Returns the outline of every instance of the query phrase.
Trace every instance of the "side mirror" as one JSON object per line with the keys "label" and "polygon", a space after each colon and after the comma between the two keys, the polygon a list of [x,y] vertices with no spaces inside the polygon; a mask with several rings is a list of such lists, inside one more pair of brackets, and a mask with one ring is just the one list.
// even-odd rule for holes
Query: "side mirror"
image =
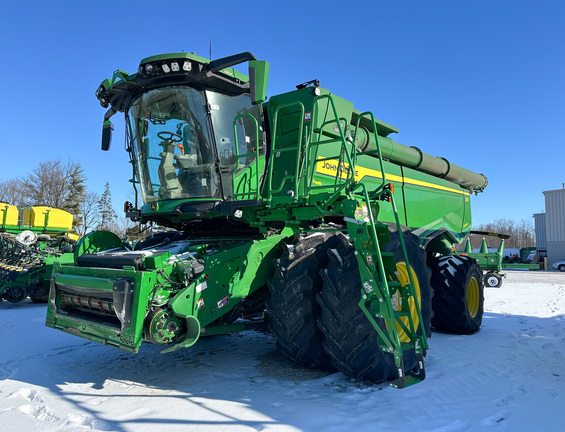
{"label": "side mirror", "polygon": [[102,134],[102,138],[101,149],[104,151],[108,151],[110,148],[112,135],[112,131],[114,130],[113,126],[110,120],[105,120],[103,123]]}
{"label": "side mirror", "polygon": [[251,98],[252,104],[262,104],[267,98],[267,89],[269,73],[269,62],[258,60],[251,60],[249,63],[249,74]]}
{"label": "side mirror", "polygon": [[101,149],[104,151],[108,151],[110,147],[111,143],[111,136],[114,129],[110,119],[117,111],[112,107],[105,113],[102,132],[102,140]]}
{"label": "side mirror", "polygon": [[222,58],[212,61],[205,66],[199,76],[205,76],[207,72],[214,72],[248,61],[249,69],[249,77],[251,100],[253,104],[260,104],[266,100],[266,94],[269,71],[269,62],[256,60],[255,56],[249,52],[242,53]]}

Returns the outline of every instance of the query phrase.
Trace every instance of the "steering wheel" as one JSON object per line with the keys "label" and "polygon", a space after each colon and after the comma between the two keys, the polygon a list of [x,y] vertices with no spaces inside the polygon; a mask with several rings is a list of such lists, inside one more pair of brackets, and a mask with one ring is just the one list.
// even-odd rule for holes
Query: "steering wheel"
{"label": "steering wheel", "polygon": [[[170,140],[177,143],[182,142],[182,136],[178,135],[178,134],[166,131],[163,131],[156,134],[161,139],[165,141]],[[173,139],[173,138],[177,138],[178,139]]]}

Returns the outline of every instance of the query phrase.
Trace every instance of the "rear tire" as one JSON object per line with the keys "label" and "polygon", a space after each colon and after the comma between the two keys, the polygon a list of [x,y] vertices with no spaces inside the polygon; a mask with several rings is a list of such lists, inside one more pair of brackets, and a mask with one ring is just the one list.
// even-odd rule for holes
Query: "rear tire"
{"label": "rear tire", "polygon": [[482,271],[475,260],[465,256],[441,256],[432,263],[432,285],[435,293],[432,302],[433,313],[432,327],[441,331],[460,334],[472,334],[479,330],[482,322],[484,297]]}
{"label": "rear tire", "polygon": [[269,328],[275,337],[278,349],[288,358],[294,362],[307,368],[331,369],[331,362],[329,357],[322,348],[323,335],[317,326],[317,321],[320,314],[320,308],[316,300],[316,295],[321,289],[322,283],[319,269],[327,267],[327,251],[331,243],[335,241],[335,236],[321,233],[299,238],[292,251],[286,246],[281,258],[275,262],[275,272],[268,284],[271,295],[266,303],[269,316]]}
{"label": "rear tire", "polygon": [[[323,273],[324,285],[322,292],[318,296],[318,301],[322,307],[322,314],[319,320],[319,326],[325,336],[323,347],[331,356],[333,365],[346,375],[363,380],[368,380],[376,383],[397,378],[397,372],[393,354],[383,351],[377,342],[378,334],[359,306],[361,295],[361,282],[358,265],[353,246],[343,235],[339,235],[337,248],[328,252],[329,258],[327,271]],[[403,234],[411,267],[413,271],[414,283],[418,283],[420,292],[420,302],[425,331],[429,334],[431,309],[430,304],[430,287],[429,283],[430,273],[426,265],[426,257],[424,252],[419,246],[418,239],[407,230]],[[385,246],[385,250],[394,251],[398,267],[404,260],[395,226],[391,226],[391,242]],[[404,352],[404,362],[406,373],[416,367],[416,357],[413,350]],[[385,326],[383,319],[375,319],[384,330]],[[419,331],[423,328],[420,322]]]}

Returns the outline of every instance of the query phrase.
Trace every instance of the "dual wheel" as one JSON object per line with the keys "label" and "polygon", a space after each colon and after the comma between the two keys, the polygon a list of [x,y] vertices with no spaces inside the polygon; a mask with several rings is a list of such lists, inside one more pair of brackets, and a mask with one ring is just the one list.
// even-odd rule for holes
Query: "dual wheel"
{"label": "dual wheel", "polygon": [[[361,297],[359,269],[352,244],[343,234],[333,235],[316,234],[302,239],[291,248],[287,248],[280,259],[275,264],[275,274],[269,283],[271,296],[267,303],[269,315],[269,326],[277,341],[278,348],[292,361],[309,368],[337,369],[348,375],[359,379],[377,382],[396,378],[396,369],[393,355],[382,350],[377,343],[377,332],[359,307]],[[402,233],[407,249],[412,274],[417,290],[424,323],[414,322],[419,329],[429,334],[431,309],[429,278],[429,271],[425,263],[425,253],[419,248],[417,238],[407,231]],[[386,250],[396,254],[399,279],[403,283],[408,282],[408,268],[404,262],[395,225],[391,227],[391,242],[385,246]],[[416,354],[406,352],[404,361],[407,372],[416,366]],[[413,317],[417,316],[414,304],[408,306]],[[385,323],[378,322],[384,330]]]}
{"label": "dual wheel", "polygon": [[[395,379],[397,375],[393,354],[383,351],[377,342],[378,334],[359,306],[361,295],[361,279],[353,245],[342,235],[315,234],[301,239],[292,246],[286,247],[280,259],[275,262],[275,274],[268,284],[272,296],[267,302],[270,330],[274,334],[279,350],[292,361],[308,368],[337,369],[347,375],[357,379],[379,382]],[[403,226],[402,233],[410,265],[405,264],[396,225],[390,225],[391,240],[383,249],[395,254],[398,280],[404,285],[409,281],[408,271],[411,272],[423,320],[419,322],[414,303],[407,305],[418,333],[424,331],[430,337],[430,327],[456,333],[471,333],[478,330],[482,316],[482,280],[474,271],[476,264],[475,260],[463,259],[464,264],[443,256],[433,266],[432,282],[445,278],[450,271],[458,276],[433,287],[442,300],[438,302],[434,296],[433,304],[429,269],[426,264],[426,254],[419,246],[418,238]],[[416,355],[412,350],[404,352],[405,373],[416,367]],[[408,335],[398,328],[401,342],[409,342]],[[465,309],[465,319],[459,317],[463,304]],[[384,321],[376,319],[382,329],[386,329]],[[456,312],[450,313],[449,307],[455,308]],[[432,303],[435,315],[432,320]],[[462,272],[470,277],[461,277]]]}

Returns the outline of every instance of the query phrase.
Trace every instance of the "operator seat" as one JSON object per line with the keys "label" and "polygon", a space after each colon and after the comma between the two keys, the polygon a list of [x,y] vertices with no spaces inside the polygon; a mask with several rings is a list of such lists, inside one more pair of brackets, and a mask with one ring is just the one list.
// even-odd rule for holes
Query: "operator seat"
{"label": "operator seat", "polygon": [[182,194],[182,187],[177,175],[174,164],[175,159],[174,158],[175,142],[168,140],[164,146],[164,151],[160,153],[161,161],[158,168],[158,174],[161,186],[159,192],[159,197],[166,199],[172,199],[181,198]]}

